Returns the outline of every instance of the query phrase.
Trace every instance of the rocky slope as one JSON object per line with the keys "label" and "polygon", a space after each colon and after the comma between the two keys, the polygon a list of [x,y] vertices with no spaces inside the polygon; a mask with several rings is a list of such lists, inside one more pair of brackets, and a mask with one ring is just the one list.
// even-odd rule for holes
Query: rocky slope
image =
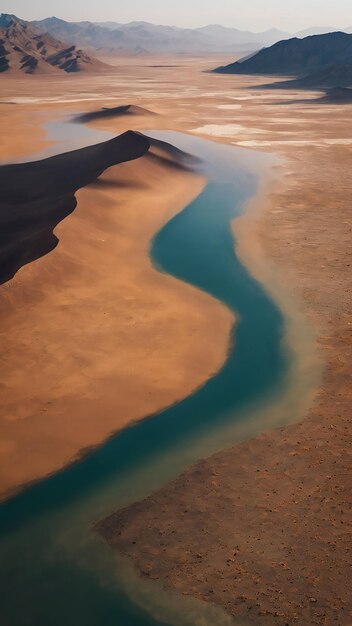
{"label": "rocky slope", "polygon": [[3,14],[0,18],[0,72],[29,74],[40,73],[51,73],[57,71],[62,71],[68,73],[84,71],[100,71],[106,67],[103,63],[85,53],[74,45],[67,45],[48,34],[42,32],[28,23],[12,15]]}
{"label": "rocky slope", "polygon": [[259,74],[304,76],[316,72],[325,70],[331,66],[351,65],[352,55],[352,34],[339,32],[307,37],[303,39],[295,38],[279,42],[268,48],[261,50],[256,54],[249,58],[215,69],[216,73],[235,74]]}

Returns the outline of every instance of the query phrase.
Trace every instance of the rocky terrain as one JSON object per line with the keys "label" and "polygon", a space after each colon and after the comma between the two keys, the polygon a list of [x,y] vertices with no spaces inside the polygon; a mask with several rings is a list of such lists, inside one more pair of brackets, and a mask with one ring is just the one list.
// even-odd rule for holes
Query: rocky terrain
{"label": "rocky terrain", "polygon": [[236,74],[248,74],[291,75],[303,77],[316,72],[326,70],[332,66],[343,66],[351,64],[352,52],[352,34],[339,32],[325,34],[306,37],[302,39],[294,38],[279,42],[268,48],[261,50],[256,54],[247,59],[237,61],[226,66],[215,68],[215,73]]}
{"label": "rocky terrain", "polygon": [[82,49],[77,49],[75,45],[68,45],[43,32],[15,16],[3,14],[0,18],[0,72],[21,73],[25,74],[62,72],[71,73],[83,71],[100,71],[108,66],[85,53]]}

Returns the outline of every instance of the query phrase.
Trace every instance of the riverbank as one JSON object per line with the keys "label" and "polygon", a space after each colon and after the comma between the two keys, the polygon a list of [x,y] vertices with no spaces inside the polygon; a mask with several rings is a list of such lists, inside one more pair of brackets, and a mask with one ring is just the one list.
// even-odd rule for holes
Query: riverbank
{"label": "riverbank", "polygon": [[352,521],[351,510],[352,497],[349,474],[351,465],[350,395],[350,375],[352,367],[350,263],[351,257],[351,220],[348,177],[352,157],[349,147],[334,146],[318,150],[308,144],[290,155],[283,184],[272,193],[266,211],[258,216],[255,231],[250,233],[253,245],[259,246],[281,271],[283,284],[290,285],[289,291],[304,300],[306,313],[317,330],[319,353],[326,366],[324,380],[312,409],[304,421],[296,425],[270,432],[198,463],[172,483],[143,501],[106,519],[99,527],[108,542],[130,558],[144,576],[158,580],[182,593],[218,604],[236,619],[252,624],[276,625],[350,624],[352,615],[349,581],[351,558],[348,529]]}

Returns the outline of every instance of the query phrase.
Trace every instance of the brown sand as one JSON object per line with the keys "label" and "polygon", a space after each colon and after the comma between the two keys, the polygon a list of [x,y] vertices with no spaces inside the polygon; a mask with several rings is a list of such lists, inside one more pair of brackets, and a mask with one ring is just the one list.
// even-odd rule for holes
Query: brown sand
{"label": "brown sand", "polygon": [[[180,169],[172,168],[149,154],[135,162],[110,168],[97,182],[78,192],[78,209],[55,230],[61,244],[50,254],[21,269],[13,280],[3,285],[1,297],[1,339],[3,364],[0,460],[1,492],[5,493],[22,483],[44,475],[71,461],[80,451],[101,441],[112,432],[173,402],[199,385],[221,365],[226,348],[232,317],[224,308],[206,295],[154,270],[148,258],[149,240],[169,218],[199,192],[204,184],[202,180]],[[203,336],[211,336],[209,343],[202,343]]]}
{"label": "brown sand", "polygon": [[[219,603],[234,615],[244,615],[255,624],[347,624],[351,622],[346,558],[351,554],[345,534],[347,515],[351,505],[348,452],[351,360],[350,281],[351,203],[350,167],[351,163],[350,107],[287,103],[287,92],[252,91],[250,86],[264,82],[262,78],[216,76],[200,71],[228,60],[177,59],[163,61],[174,68],[152,68],[153,60],[119,60],[117,75],[92,79],[82,78],[69,84],[58,81],[16,85],[16,97],[23,98],[37,94],[38,102],[15,105],[24,115],[56,115],[59,107],[70,113],[132,103],[158,113],[157,127],[200,132],[217,140],[280,153],[287,159],[282,184],[257,227],[257,239],[270,259],[281,266],[284,289],[294,297],[297,292],[305,299],[305,309],[318,330],[322,358],[326,365],[325,380],[310,417],[297,426],[273,432],[203,462],[145,502],[117,515],[109,532],[112,542],[132,558],[142,572],[186,593]],[[14,434],[12,447],[24,447],[36,440],[43,424],[49,429],[50,421],[42,419],[36,429],[36,415],[27,418],[23,441]],[[148,371],[144,366],[151,338],[146,333],[142,358],[129,371],[142,382]],[[130,122],[120,118],[93,122],[98,127],[122,132]],[[156,128],[156,120],[134,117],[134,129]],[[29,273],[59,253],[60,249],[24,270]],[[120,345],[124,345],[126,336],[134,339],[136,330],[128,334],[119,322]],[[63,445],[54,422],[50,435],[57,448]],[[4,98],[14,93],[8,81],[2,82]],[[158,377],[164,382],[163,360],[158,357]],[[126,200],[139,193],[138,205],[144,192],[126,190]],[[76,428],[76,451],[81,447],[82,431]],[[188,345],[184,326],[177,345]],[[306,92],[289,93],[292,100],[306,98]],[[159,343],[171,339],[169,323]],[[202,350],[195,327],[193,349]],[[179,356],[184,366],[192,349]],[[5,436],[12,422],[2,420]],[[85,102],[58,103],[67,97]],[[7,469],[13,472],[14,465],[9,453]],[[158,189],[169,188],[164,179],[158,182]],[[223,345],[229,327],[223,323]],[[13,387],[15,395],[21,387],[20,379]],[[153,280],[154,296],[162,297]],[[28,332],[27,339],[31,351],[34,343]],[[72,223],[76,213],[59,227]],[[121,207],[126,224],[128,209]],[[186,391],[182,380],[177,392]],[[36,447],[38,457],[44,453],[40,446]],[[184,320],[190,320],[188,307]],[[93,90],[96,100],[89,102]]]}
{"label": "brown sand", "polygon": [[[219,604],[235,617],[253,624],[279,625],[350,624],[352,620],[350,581],[352,544],[351,537],[351,434],[350,425],[352,353],[351,348],[351,210],[350,195],[351,141],[346,133],[350,111],[337,109],[321,112],[308,105],[266,106],[267,115],[260,120],[258,105],[251,101],[242,111],[233,113],[235,119],[227,122],[243,125],[237,132],[237,142],[278,151],[288,159],[281,188],[272,194],[269,206],[256,225],[256,242],[281,269],[285,289],[304,298],[306,311],[319,335],[319,349],[326,368],[323,385],[308,418],[299,424],[269,433],[199,463],[173,482],[147,499],[113,515],[98,526],[107,540],[124,554],[130,556],[142,574],[187,594]],[[223,137],[223,142],[236,139]]]}
{"label": "brown sand", "polygon": [[[45,131],[41,128],[38,115],[33,119],[32,115],[25,116],[22,110],[16,111],[15,105],[7,104],[0,104],[0,161],[10,162],[23,154],[28,154],[37,149],[43,148],[50,143],[45,141],[46,135]],[[37,123],[32,123],[37,117]]]}
{"label": "brown sand", "polygon": [[[309,169],[298,168],[288,176],[291,184],[272,198],[271,209],[258,225],[258,234],[262,244],[278,263],[285,264],[288,280],[303,292],[313,318],[319,326],[321,353],[327,363],[324,385],[308,419],[300,424],[269,433],[199,463],[169,485],[146,500],[108,518],[99,528],[106,539],[124,554],[130,556],[143,574],[185,593],[219,604],[235,617],[257,624],[274,625],[350,624],[352,615],[350,576],[352,561],[351,525],[352,521],[351,442],[350,420],[352,343],[350,273],[351,245],[350,206],[342,186],[350,160],[344,150],[334,154],[333,164],[330,152],[310,160]],[[326,177],[323,184],[320,177],[323,169]]]}
{"label": "brown sand", "polygon": [[[54,249],[59,239],[52,233],[58,223],[72,212],[76,205],[75,192],[90,183],[95,182],[106,169],[119,163],[137,159],[146,154],[151,147],[151,141],[144,135],[130,131],[113,139],[93,146],[34,162],[5,165],[0,168],[0,185],[2,192],[0,203],[0,224],[1,228],[0,247],[0,284],[10,280],[22,266],[39,258]],[[181,155],[180,162],[174,163],[182,167]]]}

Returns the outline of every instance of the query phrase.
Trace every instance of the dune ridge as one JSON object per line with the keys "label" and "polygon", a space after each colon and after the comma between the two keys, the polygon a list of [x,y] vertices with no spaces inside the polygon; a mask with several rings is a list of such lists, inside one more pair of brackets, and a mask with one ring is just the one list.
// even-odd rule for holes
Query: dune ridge
{"label": "dune ridge", "polygon": [[146,109],[132,104],[122,105],[115,107],[103,107],[97,110],[84,113],[79,115],[75,117],[75,120],[79,122],[84,123],[105,118],[110,118],[122,116],[134,116],[139,115],[143,116],[148,115],[155,115],[157,114]]}
{"label": "dune ridge", "polygon": [[[51,253],[23,267],[14,278],[0,288],[1,347],[3,364],[0,421],[0,498],[7,497],[29,482],[47,475],[80,458],[90,447],[98,445],[114,432],[189,395],[223,364],[233,318],[225,307],[202,292],[158,271],[152,266],[148,252],[155,233],[203,189],[205,181],[187,168],[188,158],[171,154],[169,146],[135,133],[127,133],[126,143],[135,145],[144,156],[109,167],[96,179],[96,169],[116,160],[116,144],[121,146],[122,138],[72,154],[61,155],[62,161],[81,169],[78,183],[89,176],[93,181],[73,195],[71,179],[66,195],[56,198],[59,203],[69,196],[78,205],[68,219],[63,219],[54,229],[60,244]],[[47,192],[43,206],[50,211],[52,201]],[[67,168],[70,177],[77,179],[77,174]],[[209,336],[209,343],[202,342],[203,336]],[[84,172],[79,165],[80,158],[84,163]]]}
{"label": "dune ridge", "polygon": [[75,196],[76,191],[94,181],[108,168],[114,165],[136,159],[144,155],[154,146],[154,152],[150,154],[150,158],[155,158],[181,169],[192,163],[192,158],[168,144],[151,139],[139,132],[128,131],[117,137],[106,142],[39,161],[21,164],[0,166],[0,183],[2,190],[2,197],[0,203],[0,284],[11,279],[22,266],[37,259],[53,250],[59,242],[53,231],[57,224],[75,209],[77,202]]}
{"label": "dune ridge", "polygon": [[112,165],[139,158],[149,150],[151,144],[147,137],[132,131],[127,132],[107,142],[53,157],[40,161],[21,164],[8,165],[0,167],[0,184],[2,191],[0,206],[0,284],[11,279],[22,266],[46,254],[56,247],[58,240],[53,231],[56,225],[76,208],[75,192],[98,178],[101,173]]}

